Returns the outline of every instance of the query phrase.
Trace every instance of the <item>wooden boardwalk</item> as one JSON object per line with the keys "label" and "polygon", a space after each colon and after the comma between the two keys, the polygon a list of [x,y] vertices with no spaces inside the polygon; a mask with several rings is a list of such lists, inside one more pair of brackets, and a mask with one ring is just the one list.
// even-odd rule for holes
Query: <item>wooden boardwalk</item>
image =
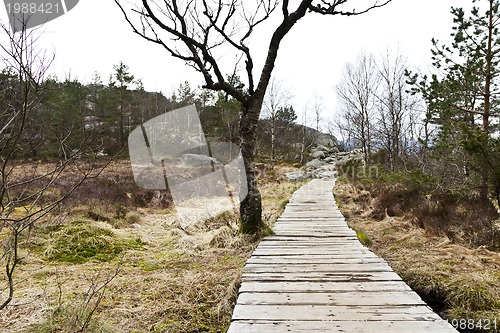
{"label": "wooden boardwalk", "polygon": [[454,328],[430,309],[401,279],[384,260],[376,256],[359,242],[354,231],[348,227],[333,198],[332,191],[335,181],[315,179],[295,193],[274,228],[275,235],[266,237],[256,249],[243,270],[241,286],[228,333],[316,332],[399,332],[409,333],[416,332],[457,332]]}

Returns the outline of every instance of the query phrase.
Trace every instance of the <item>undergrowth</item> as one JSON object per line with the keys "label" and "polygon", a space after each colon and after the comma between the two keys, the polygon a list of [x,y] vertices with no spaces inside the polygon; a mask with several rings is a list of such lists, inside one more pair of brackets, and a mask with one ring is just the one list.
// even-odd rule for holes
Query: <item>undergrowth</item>
{"label": "undergrowth", "polygon": [[475,197],[461,193],[441,190],[429,183],[432,179],[418,172],[411,173],[406,179],[403,172],[398,175],[387,175],[378,179],[350,179],[344,176],[336,183],[335,196],[348,223],[356,231],[360,241],[386,260],[411,288],[418,292],[427,301],[441,304],[445,307],[443,313],[448,321],[464,319],[500,322],[500,280],[498,254],[499,249],[498,214],[492,205],[480,204]]}
{"label": "undergrowth", "polygon": [[51,233],[51,238],[47,239],[43,252],[47,259],[52,261],[63,262],[74,264],[79,264],[84,263],[90,260],[95,260],[105,262],[110,261],[125,250],[130,249],[141,249],[144,244],[140,238],[132,239],[123,239],[119,237],[109,228],[99,226],[89,221],[77,220],[69,224],[59,227],[57,231]]}

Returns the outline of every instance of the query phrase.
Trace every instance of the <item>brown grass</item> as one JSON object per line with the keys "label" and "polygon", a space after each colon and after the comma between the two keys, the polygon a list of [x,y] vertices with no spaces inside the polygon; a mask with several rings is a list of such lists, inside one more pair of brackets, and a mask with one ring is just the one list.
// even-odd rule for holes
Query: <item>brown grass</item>
{"label": "brown grass", "polygon": [[[0,313],[0,331],[19,332],[75,332],[82,322],[78,317],[88,297],[89,286],[102,284],[106,277],[119,266],[120,272],[108,285],[103,299],[93,315],[87,332],[224,332],[229,324],[239,284],[241,269],[258,242],[257,238],[237,234],[237,220],[232,214],[226,213],[186,230],[181,229],[169,205],[153,204],[135,205],[130,201],[133,190],[127,162],[112,164],[92,186],[102,188],[79,193],[57,215],[51,216],[34,228],[30,237],[23,239],[22,258],[16,277],[16,288],[14,304],[21,304]],[[92,240],[86,238],[84,243],[98,248],[103,244],[119,244],[123,249],[122,254],[77,263],[53,261],[47,253],[57,252],[62,245],[48,240],[55,237],[65,240],[61,232],[76,219],[82,222],[72,225],[72,233],[81,232],[73,229],[80,225],[102,231],[107,236],[102,239],[98,232]],[[295,189],[301,186],[284,180],[281,176],[288,168],[276,167],[260,176],[259,183],[263,198],[263,210],[267,223],[272,224]],[[89,309],[98,301],[94,298],[88,302]],[[72,246],[64,242],[65,250],[71,252]],[[116,205],[124,205],[125,211]]]}
{"label": "brown grass", "polygon": [[[470,243],[466,245],[456,240],[466,239],[471,235],[450,238],[445,229],[438,233],[432,228],[419,227],[419,223],[415,223],[416,216],[404,210],[410,208],[400,201],[405,197],[386,193],[383,199],[367,197],[366,191],[344,180],[337,184],[335,195],[340,204],[340,209],[347,218],[348,224],[357,230],[363,230],[371,241],[370,248],[380,256],[386,259],[393,269],[415,290],[427,301],[441,303],[445,307],[444,314],[449,320],[456,319],[494,319],[500,323],[500,254],[483,246],[477,247]],[[387,211],[380,213],[380,204],[385,200],[392,205],[397,202],[402,213],[389,215]],[[439,216],[443,219],[451,215],[438,213],[423,217],[430,219]],[[449,208],[457,210],[456,214],[463,214],[463,203]],[[459,229],[450,222],[456,233],[458,229],[467,232],[466,228]],[[447,225],[442,220],[439,226]],[[387,200],[390,196],[394,200]]]}

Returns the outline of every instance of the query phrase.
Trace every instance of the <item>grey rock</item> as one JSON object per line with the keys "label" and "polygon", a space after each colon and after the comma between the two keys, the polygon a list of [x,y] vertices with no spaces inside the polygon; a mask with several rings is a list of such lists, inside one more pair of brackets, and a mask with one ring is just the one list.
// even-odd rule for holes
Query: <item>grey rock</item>
{"label": "grey rock", "polygon": [[316,152],[319,151],[324,152],[328,152],[329,150],[329,148],[328,148],[323,145],[318,145],[317,147],[312,150]]}
{"label": "grey rock", "polygon": [[331,147],[329,150],[330,155],[331,154],[335,154],[339,153],[339,149],[338,148],[334,146],[335,147]]}
{"label": "grey rock", "polygon": [[164,179],[163,168],[160,166],[152,166],[146,168],[139,174],[135,180],[137,185],[145,189],[157,190],[166,189],[165,178]]}
{"label": "grey rock", "polygon": [[211,166],[213,162],[214,165],[221,166],[222,164],[214,158],[213,158],[209,156],[194,154],[184,154],[181,160],[181,164],[191,166]]}
{"label": "grey rock", "polygon": [[317,151],[312,154],[312,156],[313,158],[318,159],[324,159],[326,156],[324,152],[322,151]]}
{"label": "grey rock", "polygon": [[342,166],[347,163],[350,159],[348,158],[344,158],[346,157],[339,159],[336,161],[336,165],[338,166]]}
{"label": "grey rock", "polygon": [[327,146],[331,147],[336,145],[336,141],[337,141],[335,137],[331,135],[323,133],[319,133],[317,138],[316,141],[317,145]]}
{"label": "grey rock", "polygon": [[317,159],[316,159],[309,161],[305,166],[309,168],[318,168],[325,165],[326,163]]}
{"label": "grey rock", "polygon": [[290,172],[285,174],[284,176],[288,179],[292,181],[298,181],[306,179],[311,178],[311,173],[304,171],[296,171],[294,172]]}

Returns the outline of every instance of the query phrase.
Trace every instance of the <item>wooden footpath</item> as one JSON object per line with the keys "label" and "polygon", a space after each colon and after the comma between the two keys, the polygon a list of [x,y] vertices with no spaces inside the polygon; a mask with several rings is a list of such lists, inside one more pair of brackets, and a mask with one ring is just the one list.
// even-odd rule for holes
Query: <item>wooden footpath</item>
{"label": "wooden footpath", "polygon": [[241,286],[228,333],[329,332],[412,333],[417,332],[458,332],[430,309],[421,299],[390,267],[387,263],[363,246],[358,240],[354,231],[348,227],[334,200],[332,193],[335,180],[315,179],[295,192],[274,228],[275,235],[266,237],[255,250],[243,270]]}

